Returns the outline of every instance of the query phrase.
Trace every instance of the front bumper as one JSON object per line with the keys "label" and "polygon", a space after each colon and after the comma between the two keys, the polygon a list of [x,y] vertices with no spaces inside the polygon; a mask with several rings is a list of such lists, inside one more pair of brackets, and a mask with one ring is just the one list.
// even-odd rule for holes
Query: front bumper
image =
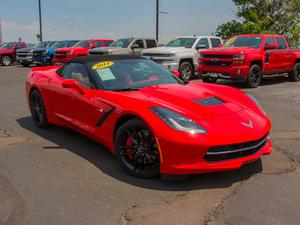
{"label": "front bumper", "polygon": [[199,73],[203,76],[208,76],[220,78],[225,79],[242,79],[247,77],[250,69],[248,65],[237,66],[233,66],[233,65],[228,67],[216,66],[209,66],[202,64],[201,64],[199,69]]}
{"label": "front bumper", "polygon": [[50,63],[52,61],[52,57],[47,55],[35,55],[37,56],[33,56],[32,60],[34,64],[35,63],[39,64]]}
{"label": "front bumper", "polygon": [[218,172],[239,169],[244,165],[250,163],[259,159],[262,155],[266,155],[272,153],[272,148],[271,143],[269,138],[266,144],[259,150],[254,154],[244,157],[216,162],[209,162],[204,159],[206,153],[209,148],[202,146],[180,146],[176,143],[171,143],[164,140],[159,140],[160,148],[163,149],[165,145],[171,146],[170,144],[173,146],[174,150],[177,149],[183,152],[181,153],[174,151],[173,153],[176,157],[180,157],[180,161],[170,163],[170,161],[162,156],[161,171],[162,174],[198,174],[205,173]]}
{"label": "front bumper", "polygon": [[53,62],[56,64],[64,64],[71,60],[73,57],[74,56],[68,55],[64,57],[59,56],[61,57],[54,56]]}
{"label": "front bumper", "polygon": [[17,57],[17,62],[21,64],[24,63],[32,63],[33,61],[33,57],[32,56],[28,56],[26,57]]}

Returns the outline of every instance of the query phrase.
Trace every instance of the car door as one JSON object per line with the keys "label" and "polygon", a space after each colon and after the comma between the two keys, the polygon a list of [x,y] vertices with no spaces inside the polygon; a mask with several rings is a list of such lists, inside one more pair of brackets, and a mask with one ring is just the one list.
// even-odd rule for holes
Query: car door
{"label": "car door", "polygon": [[[263,73],[266,74],[272,74],[278,72],[280,69],[279,65],[280,63],[280,51],[278,51],[276,43],[274,37],[270,37],[266,38],[263,49],[264,53],[264,69]],[[272,49],[267,49],[268,44],[269,45],[274,45],[274,48]]]}
{"label": "car door", "polygon": [[279,68],[280,72],[288,72],[290,68],[291,68],[293,63],[292,56],[291,52],[290,51],[287,46],[285,39],[282,37],[276,37],[276,41],[279,49],[280,51],[280,59]]}
{"label": "car door", "polygon": [[66,69],[63,75],[64,79],[72,79],[76,81],[81,87],[84,92],[85,93],[81,93],[74,88],[63,88],[65,95],[61,97],[65,100],[62,101],[63,106],[62,113],[72,126],[75,129],[82,133],[89,134],[94,134],[97,127],[101,125],[101,120],[105,115],[112,107],[101,100],[97,95],[98,90],[95,89],[95,85],[93,82],[85,65],[77,63],[70,63]]}

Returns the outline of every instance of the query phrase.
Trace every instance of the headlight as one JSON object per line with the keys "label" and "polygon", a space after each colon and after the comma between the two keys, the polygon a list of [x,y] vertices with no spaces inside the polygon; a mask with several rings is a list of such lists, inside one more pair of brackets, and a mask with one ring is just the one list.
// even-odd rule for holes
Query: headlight
{"label": "headlight", "polygon": [[251,94],[247,94],[248,97],[253,100],[253,101],[261,110],[265,115],[266,113],[266,112],[263,107],[261,103],[256,99],[258,98],[256,98],[252,95]]}
{"label": "headlight", "polygon": [[160,118],[168,125],[174,129],[181,131],[188,132],[193,134],[196,133],[203,134],[207,133],[207,131],[193,121],[187,118],[186,117],[175,112],[164,108],[154,107],[150,109],[153,112]]}
{"label": "headlight", "polygon": [[233,59],[237,59],[241,60],[245,58],[245,55],[241,54],[237,54],[239,55],[233,55]]}
{"label": "headlight", "polygon": [[47,55],[48,54],[48,50],[46,50],[42,52],[42,55]]}

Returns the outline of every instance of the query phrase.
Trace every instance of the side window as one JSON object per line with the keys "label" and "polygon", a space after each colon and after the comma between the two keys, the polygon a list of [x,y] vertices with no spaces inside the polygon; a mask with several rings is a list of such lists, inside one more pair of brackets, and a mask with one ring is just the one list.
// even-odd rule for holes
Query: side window
{"label": "side window", "polygon": [[196,46],[196,49],[208,49],[209,47],[209,43],[207,38],[203,38],[199,40]]}
{"label": "side window", "polygon": [[104,41],[104,46],[106,47],[112,44],[114,42],[112,41]]}
{"label": "side window", "polygon": [[70,41],[66,43],[66,47],[71,47],[75,45],[78,41]]}
{"label": "side window", "polygon": [[142,39],[138,39],[140,40],[137,40],[133,43],[136,44],[140,47],[137,48],[145,48],[144,45],[144,43]]}
{"label": "side window", "polygon": [[275,44],[274,38],[273,37],[269,37],[269,39],[268,37],[265,43],[265,47],[266,46],[269,44]]}
{"label": "side window", "polygon": [[66,66],[63,72],[63,78],[68,79],[73,79],[75,80],[84,87],[86,88],[90,88],[91,86],[90,80],[89,79],[88,72],[84,66],[84,65],[77,63],[71,63],[67,65]]}
{"label": "side window", "polygon": [[287,49],[287,47],[286,43],[284,39],[280,37],[276,37],[276,40],[278,44],[278,48],[281,49]]}
{"label": "side window", "polygon": [[211,39],[211,43],[213,48],[219,47],[222,43],[220,39],[216,38],[211,38],[210,41]]}
{"label": "side window", "polygon": [[152,48],[157,47],[156,41],[152,39],[151,41],[151,39],[147,39],[146,42],[147,48]]}
{"label": "side window", "polygon": [[102,43],[103,42],[97,41],[93,43],[93,46],[98,47],[102,47]]}

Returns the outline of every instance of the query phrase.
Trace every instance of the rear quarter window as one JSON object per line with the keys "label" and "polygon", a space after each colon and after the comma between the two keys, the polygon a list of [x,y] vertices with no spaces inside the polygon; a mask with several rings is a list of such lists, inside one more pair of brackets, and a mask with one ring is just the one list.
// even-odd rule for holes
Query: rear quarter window
{"label": "rear quarter window", "polygon": [[211,43],[213,48],[219,47],[222,43],[220,39],[216,38],[211,38]]}
{"label": "rear quarter window", "polygon": [[276,40],[278,44],[278,48],[281,49],[287,49],[287,47],[286,43],[284,39],[280,37],[276,37]]}
{"label": "rear quarter window", "polygon": [[154,40],[147,39],[146,42],[147,48],[152,48],[157,47],[156,41]]}

